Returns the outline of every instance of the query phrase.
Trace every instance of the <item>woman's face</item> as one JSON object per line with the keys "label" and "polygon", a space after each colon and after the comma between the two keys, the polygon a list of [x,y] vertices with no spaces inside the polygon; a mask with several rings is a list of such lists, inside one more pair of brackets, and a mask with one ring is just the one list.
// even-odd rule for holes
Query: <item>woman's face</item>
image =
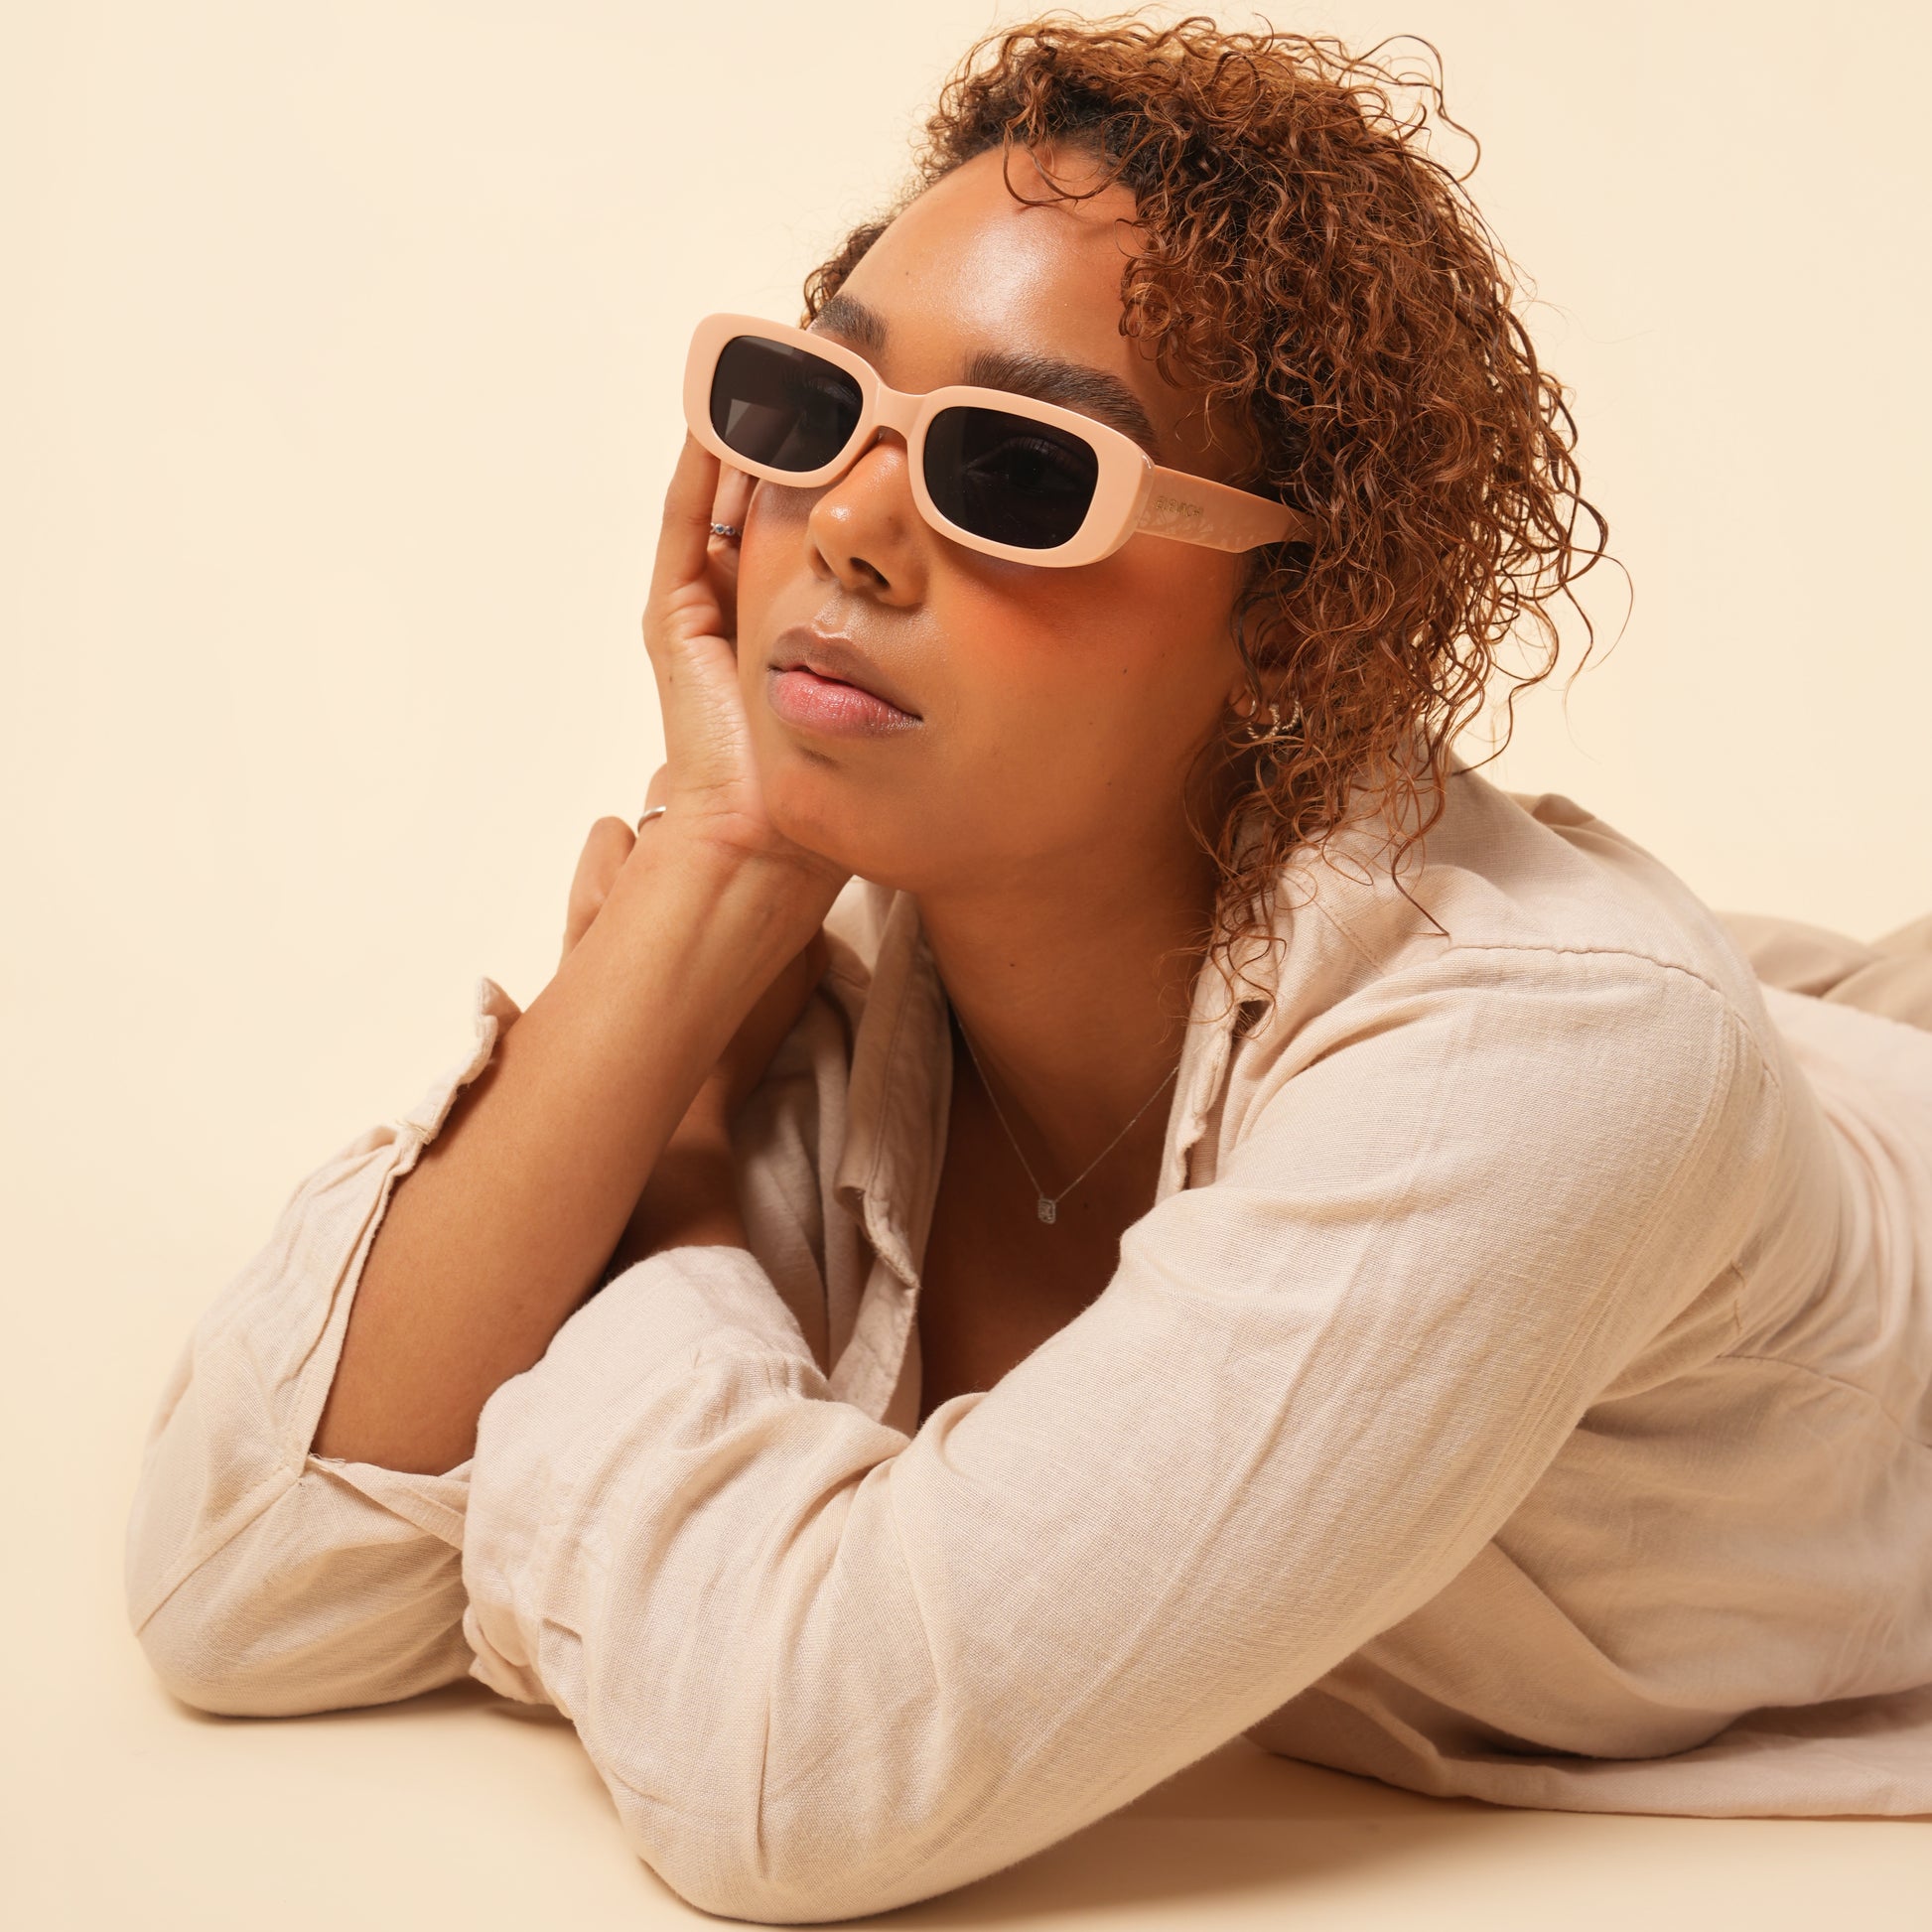
{"label": "woman's face", "polygon": [[[921,519],[910,492],[904,439],[885,430],[840,481],[816,490],[759,483],[744,521],[738,593],[740,678],[766,807],[779,831],[866,878],[923,895],[1065,885],[1069,866],[1171,866],[1193,849],[1180,812],[1186,770],[1245,677],[1227,625],[1245,559],[1204,547],[1139,534],[1098,564],[1054,569],[1000,560],[953,543]],[[1120,334],[1120,277],[1136,238],[1132,193],[1116,185],[1087,203],[1024,207],[1007,191],[996,152],[963,165],[914,202],[868,251],[814,327],[863,353],[890,387],[916,393],[959,381],[1021,389],[1141,435],[1157,463],[1226,482],[1233,458],[1206,433],[1197,396],[1166,383],[1138,343]],[[838,734],[785,706],[779,671],[810,647],[799,626],[849,642],[914,723],[875,735]],[[1013,184],[1028,196],[1048,191],[1024,151],[1012,159]],[[1055,170],[1085,186],[1064,156]]]}

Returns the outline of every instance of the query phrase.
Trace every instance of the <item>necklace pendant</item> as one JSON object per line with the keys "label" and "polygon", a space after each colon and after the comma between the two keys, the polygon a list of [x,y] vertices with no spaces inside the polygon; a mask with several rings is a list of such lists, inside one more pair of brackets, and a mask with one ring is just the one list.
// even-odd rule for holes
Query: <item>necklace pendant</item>
{"label": "necklace pendant", "polygon": [[1056,1220],[1057,1209],[1054,1201],[1042,1196],[1037,1199],[1036,1208],[1037,1216],[1042,1223],[1051,1224]]}

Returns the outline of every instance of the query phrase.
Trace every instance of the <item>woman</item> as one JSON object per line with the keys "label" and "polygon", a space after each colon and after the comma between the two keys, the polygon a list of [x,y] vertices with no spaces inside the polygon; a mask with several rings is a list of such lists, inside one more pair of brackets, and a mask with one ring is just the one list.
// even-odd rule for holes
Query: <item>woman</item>
{"label": "woman", "polygon": [[[943,98],[913,192],[813,274],[804,332],[728,318],[700,328],[644,621],[669,751],[643,821],[593,827],[572,894],[564,960],[526,1013],[484,980],[474,1048],[408,1117],[367,1132],[302,1184],[269,1245],[200,1323],[157,1411],[128,1539],[130,1611],[167,1685],[206,1710],[278,1714],[396,1700],[468,1674],[573,1719],[639,1854],[688,1900],[732,1916],[803,1923],[891,1908],[987,1874],[1101,1817],[1232,1736],[1426,1791],[1574,1809],[1792,1814],[1932,1809],[1932,929],[1869,950],[1770,920],[1732,932],[1652,857],[1567,799],[1502,792],[1449,749],[1512,624],[1535,623],[1588,562],[1560,387],[1539,367],[1480,220],[1338,49],[1188,25],[1035,25],[977,49]],[[1740,935],[1795,984],[1760,988]]]}

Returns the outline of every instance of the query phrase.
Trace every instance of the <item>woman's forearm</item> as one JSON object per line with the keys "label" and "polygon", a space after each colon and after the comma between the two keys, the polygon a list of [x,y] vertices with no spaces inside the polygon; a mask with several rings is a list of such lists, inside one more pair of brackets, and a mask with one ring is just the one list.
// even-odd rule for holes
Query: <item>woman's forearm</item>
{"label": "woman's forearm", "polygon": [[618,1246],[647,1178],[746,1014],[823,918],[825,900],[779,866],[727,861],[684,843],[666,822],[649,830],[625,864],[595,921],[528,1009],[502,1036],[495,1055],[394,1193],[364,1266],[334,1384],[314,1442],[315,1452],[429,1474],[449,1469],[473,1453],[479,1413],[498,1385],[535,1364]]}

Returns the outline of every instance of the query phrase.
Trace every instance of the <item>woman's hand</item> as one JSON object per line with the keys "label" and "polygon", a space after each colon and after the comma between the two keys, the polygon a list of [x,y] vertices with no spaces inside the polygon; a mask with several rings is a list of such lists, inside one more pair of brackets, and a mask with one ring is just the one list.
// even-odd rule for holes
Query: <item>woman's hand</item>
{"label": "woman's hand", "polygon": [[[755,486],[751,476],[722,465],[687,434],[667,494],[642,628],[661,698],[667,757],[649,780],[644,803],[668,809],[644,827],[645,839],[676,833],[711,840],[745,854],[776,859],[807,874],[827,904],[851,874],[778,834],[763,809],[738,678],[736,631],[739,543],[712,534],[713,521],[744,528]],[[748,1097],[823,972],[829,955],[820,928],[778,974],[743,1023],[691,1111],[711,1110],[722,1124]],[[615,816],[598,819],[587,837],[571,887],[562,953],[566,957],[592,925],[639,840],[630,824]]]}
{"label": "woman's hand", "polygon": [[642,629],[659,691],[667,759],[662,788],[651,801],[665,803],[680,835],[801,872],[830,897],[851,874],[797,844],[775,829],[765,809],[752,753],[737,656],[737,541],[712,535],[713,520],[743,528],[752,501],[754,479],[724,466],[687,433],[667,493]]}
{"label": "woman's hand", "polygon": [[567,905],[563,953],[567,959],[622,885],[632,853],[676,863],[699,842],[736,859],[776,863],[772,886],[794,908],[809,936],[762,990],[697,1091],[640,1192],[615,1258],[621,1267],[662,1246],[700,1240],[744,1245],[730,1147],[730,1123],[759,1082],[824,971],[830,954],[818,920],[850,874],[777,834],[763,808],[738,677],[736,634],[738,542],[712,534],[714,520],[743,529],[753,495],[753,479],[721,465],[688,435],[667,494],[643,628],[659,690],[668,759],[650,779],[645,804],[667,808],[638,832],[621,817],[603,817],[593,825],[579,859]]}

